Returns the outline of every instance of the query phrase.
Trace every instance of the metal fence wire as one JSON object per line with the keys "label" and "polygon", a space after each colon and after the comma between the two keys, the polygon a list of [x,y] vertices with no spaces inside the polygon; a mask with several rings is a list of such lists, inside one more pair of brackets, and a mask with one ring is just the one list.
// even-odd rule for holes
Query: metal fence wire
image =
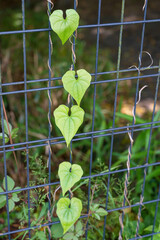
{"label": "metal fence wire", "polygon": [[[88,212],[90,204],[92,179],[107,176],[107,191],[105,203],[108,213],[119,211],[121,214],[119,218],[119,239],[124,239],[122,235],[124,227],[124,220],[125,210],[129,208],[137,208],[138,212],[136,222],[136,235],[128,240],[148,238],[152,239],[160,234],[155,227],[158,210],[158,206],[160,199],[160,186],[157,192],[157,198],[149,201],[143,201],[144,197],[145,185],[149,167],[158,167],[160,162],[149,163],[149,156],[153,130],[160,128],[160,120],[154,120],[159,87],[160,67],[152,64],[147,69],[147,73],[143,71],[147,68],[142,67],[142,56],[145,49],[143,49],[145,34],[145,28],[147,24],[154,24],[160,22],[160,18],[156,19],[147,19],[147,12],[148,0],[145,0],[143,10],[144,15],[143,20],[133,21],[124,21],[125,0],[122,0],[121,17],[120,22],[101,23],[101,9],[104,7],[100,0],[98,2],[98,15],[97,24],[81,25],[77,29],[97,29],[96,46],[96,55],[95,72],[91,73],[92,77],[93,93],[92,120],[92,127],[90,132],[82,132],[77,134],[71,142],[80,142],[87,139],[90,140],[90,154],[89,175],[81,177],[88,180]],[[49,98],[51,97],[51,89],[57,91],[64,86],[53,84],[57,80],[61,80],[61,76],[57,77],[52,77],[51,72],[51,43],[50,38],[52,30],[49,23],[48,28],[30,29],[26,29],[25,24],[25,0],[22,0],[22,29],[14,31],[1,31],[0,36],[18,34],[23,36],[23,53],[24,75],[24,81],[10,82],[5,82],[1,81],[0,90],[1,112],[1,116],[3,143],[0,147],[0,154],[3,155],[4,165],[4,174],[6,185],[6,191],[0,194],[6,194],[6,200],[7,221],[8,229],[0,234],[0,239],[13,239],[13,234],[28,231],[27,239],[31,239],[31,232],[41,227],[38,225],[31,225],[31,214],[30,210],[31,206],[30,195],[30,190],[48,187],[49,194],[47,198],[51,198],[51,187],[59,184],[59,182],[51,182],[51,147],[65,142],[63,137],[52,136],[52,132],[50,123],[52,114],[51,107],[51,103],[48,99],[48,118],[49,122],[48,129],[48,138],[35,140],[30,141],[28,137],[28,116],[29,112],[28,105],[28,95],[30,92],[43,91],[47,91]],[[48,78],[44,79],[27,80],[26,48],[26,34],[31,34],[37,32],[48,32],[48,42],[47,44],[49,52],[48,61],[49,67]],[[5,117],[3,106],[3,97],[13,94],[16,98],[19,94],[24,94],[25,102],[25,132],[26,138],[24,142],[12,143],[5,143],[4,121]],[[115,27],[119,27],[119,42],[117,63],[117,67],[115,71],[98,72],[99,49],[100,35],[100,28]],[[106,83],[115,83],[115,90],[113,116],[112,126],[110,128],[101,130],[95,130],[96,86]],[[136,80],[136,88],[133,111],[133,119],[130,125],[115,127],[116,112],[117,106],[118,86],[121,81]],[[123,30],[124,26],[130,26],[128,25],[142,26],[141,39],[141,43],[139,53],[139,65],[124,69],[120,69],[122,50]],[[27,182],[26,187],[20,189],[8,190],[7,181],[7,161],[6,154],[15,151],[26,151],[27,177]],[[30,186],[30,178],[29,151],[34,148],[39,148],[49,146],[48,173],[48,182],[40,185]],[[154,104],[152,112],[152,120],[144,123],[137,123],[135,118],[137,103],[141,96],[140,79],[151,78],[156,84],[154,99]],[[28,227],[15,230],[11,230],[9,206],[9,194],[21,191],[27,192],[28,197],[25,201],[28,206]],[[110,136],[111,141],[110,146],[110,153],[109,158],[108,171],[95,174],[92,173],[94,140]],[[130,166],[131,155],[134,135],[146,130],[150,130],[146,157],[143,165]],[[123,134],[129,135],[130,141],[130,145],[128,151],[128,159],[126,159],[126,168],[112,169],[112,164],[113,148],[115,137]],[[124,199],[121,207],[108,209],[108,204],[111,175],[125,173],[124,192]],[[138,171],[138,169],[144,170],[142,178],[142,187],[139,202],[132,204],[128,204],[127,194],[128,180],[131,171]],[[152,233],[139,236],[139,230],[141,219],[141,214],[144,206],[155,203],[155,210]],[[8,86],[17,86],[24,83],[24,90],[8,91],[3,91]],[[49,84],[45,87],[35,88],[29,88],[27,83],[41,83],[41,82]],[[103,235],[98,239],[106,239],[107,223],[108,215],[104,219]],[[98,80],[98,76],[111,76],[111,74],[116,74],[116,79]],[[49,221],[41,226],[42,227],[52,226],[58,222]],[[120,77],[121,73],[133,74],[137,73],[137,76],[124,77]],[[89,223],[85,233],[85,239],[88,239]],[[76,11],[77,1],[73,0],[73,6]],[[149,70],[157,70],[157,73],[150,73]],[[87,213],[80,218],[88,218]],[[50,10],[51,8],[51,3],[48,3]],[[50,234],[47,239],[51,239]],[[72,162],[71,155],[69,160]],[[151,58],[148,52],[149,57]]]}

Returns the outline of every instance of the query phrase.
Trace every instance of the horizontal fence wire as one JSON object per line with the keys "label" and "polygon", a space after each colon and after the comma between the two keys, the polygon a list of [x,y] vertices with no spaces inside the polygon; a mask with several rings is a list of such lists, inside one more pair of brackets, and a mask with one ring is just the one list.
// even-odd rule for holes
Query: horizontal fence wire
{"label": "horizontal fence wire", "polygon": [[[120,23],[122,22],[114,23],[99,24],[85,25],[79,26],[78,29],[90,28],[107,27],[111,26],[112,27],[114,26],[127,25],[148,23],[155,23],[160,22],[160,19],[153,19],[151,20],[147,20],[143,21],[145,20],[137,21],[131,21]],[[45,28],[41,29],[36,29],[22,30],[8,31],[4,31],[0,32],[0,35],[19,34],[24,33],[43,32],[52,30],[49,28],[48,28]]]}
{"label": "horizontal fence wire", "polygon": [[[122,223],[120,233],[121,236],[123,231],[124,210],[128,208],[139,208],[139,217],[137,221],[136,237],[128,239],[130,240],[146,238],[154,239],[160,232],[155,232],[155,226],[157,218],[158,209],[160,198],[160,185],[157,199],[143,202],[143,206],[150,204],[156,204],[152,233],[139,236],[138,231],[139,231],[140,219],[142,208],[142,202],[126,205],[126,200],[125,196],[121,207],[110,209],[108,209],[108,197],[110,185],[110,179],[113,174],[124,173],[129,177],[128,168],[125,168],[112,170],[112,160],[114,139],[116,135],[128,134],[131,132],[132,139],[136,132],[141,132],[146,130],[150,130],[150,134],[146,160],[143,165],[131,166],[129,171],[135,171],[141,168],[144,172],[141,196],[143,199],[147,172],[149,167],[156,167],[160,166],[160,162],[149,163],[149,155],[153,129],[160,129],[160,120],[155,120],[155,111],[158,95],[160,72],[160,66],[151,66],[147,68],[141,66],[141,58],[142,58],[146,24],[151,24],[160,23],[160,19],[146,19],[147,13],[147,0],[144,11],[144,20],[124,22],[125,0],[122,0],[121,18],[121,22],[101,23],[101,10],[103,6],[101,0],[98,0],[97,12],[98,12],[97,24],[85,25],[80,25],[77,29],[83,29],[96,28],[97,32],[96,45],[96,53],[95,72],[90,74],[94,77],[90,85],[93,85],[92,126],[90,132],[84,132],[76,134],[72,141],[77,142],[89,140],[91,144],[90,151],[89,174],[80,179],[88,181],[88,199],[87,213],[81,216],[82,219],[86,218],[87,220],[89,214],[91,193],[91,180],[95,178],[101,178],[107,175],[107,192],[105,202],[108,213],[118,211],[122,211]],[[30,197],[30,191],[36,189],[48,187],[49,191],[48,197],[49,207],[49,212],[51,212],[50,200],[51,198],[51,187],[61,184],[59,181],[53,182],[51,180],[51,146],[66,143],[63,137],[52,136],[51,115],[52,104],[50,100],[51,96],[51,90],[57,91],[63,87],[60,82],[58,86],[52,86],[51,83],[58,80],[61,80],[61,76],[57,77],[51,77],[51,44],[50,40],[51,34],[51,28],[49,23],[48,28],[34,29],[25,29],[25,0],[21,0],[22,8],[22,29],[14,31],[1,31],[0,36],[3,36],[15,34],[22,34],[23,38],[23,57],[24,81],[11,82],[0,82],[1,119],[2,123],[2,128],[3,142],[0,148],[0,152],[3,156],[4,165],[5,187],[5,192],[0,192],[0,196],[5,194],[6,198],[7,220],[8,229],[5,233],[0,233],[0,237],[4,236],[8,236],[8,239],[12,239],[12,234],[28,231],[28,239],[31,239],[31,230],[38,229],[44,227],[49,227],[60,222],[56,221],[52,222],[49,218],[47,223],[39,225],[31,226]],[[136,106],[139,90],[139,80],[148,78],[152,78],[152,81],[156,83],[156,89],[151,121],[146,121],[136,124],[133,118],[131,125],[127,126],[117,127],[115,122],[116,116],[118,89],[119,82],[128,80],[137,82],[136,88],[134,108],[134,116],[136,113]],[[3,96],[9,95],[24,94],[25,102],[25,141],[16,143],[8,144],[5,143],[4,121],[3,104]],[[26,46],[26,34],[35,33],[37,32],[47,32],[48,34],[48,74],[47,78],[27,80]],[[47,91],[48,95],[48,138],[40,139],[29,141],[28,124],[28,92]],[[118,25],[120,29],[118,54],[117,63],[117,67],[115,71],[98,72],[98,64],[100,33],[100,28],[105,27],[114,27]],[[140,52],[140,59],[138,69],[120,69],[122,49],[123,27],[127,25],[136,25],[139,24],[142,26],[142,30]],[[113,117],[112,127],[100,130],[95,130],[95,114],[97,89],[97,84],[104,84],[111,83],[115,83],[115,91]],[[26,187],[9,191],[7,184],[7,166],[6,153],[13,152],[15,151],[26,151],[27,175],[27,182]],[[40,185],[30,186],[30,182],[29,153],[29,149],[49,146],[48,171],[49,175],[48,182]],[[9,194],[18,192],[27,191],[28,219],[28,227],[12,231],[10,226],[9,199]],[[109,166],[107,171],[92,174],[94,139],[97,139],[109,136],[111,144],[110,149]],[[17,86],[22,84],[23,90],[8,91],[10,86]],[[107,215],[104,219],[103,236],[101,239],[105,239],[107,221]],[[35,84],[43,83],[41,82],[47,83],[47,87],[35,87]],[[88,239],[89,223],[88,221],[85,233],[85,239]],[[125,77],[120,77],[120,73],[128,75]],[[76,11],[76,0],[74,0],[74,8]],[[51,9],[51,5],[49,2],[49,12]],[[103,77],[103,80],[99,80],[98,77]],[[106,75],[109,75],[109,79],[106,79]],[[115,75],[112,80],[111,74]],[[47,239],[51,239],[49,234]],[[71,155],[70,157],[70,162],[72,162]],[[75,51],[75,42],[73,42],[74,46]],[[32,84],[34,88],[30,88]],[[143,74],[139,75],[141,71]],[[131,75],[136,74],[136,76]]]}

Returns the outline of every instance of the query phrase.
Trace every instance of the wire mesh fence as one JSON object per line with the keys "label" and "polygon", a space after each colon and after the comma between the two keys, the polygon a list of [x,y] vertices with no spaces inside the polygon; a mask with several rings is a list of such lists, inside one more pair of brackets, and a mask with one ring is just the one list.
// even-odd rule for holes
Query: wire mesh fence
{"label": "wire mesh fence", "polygon": [[[119,212],[118,223],[119,221],[119,237],[114,239],[126,239],[124,235],[126,221],[125,217],[127,210],[136,208],[137,212],[137,217],[135,220],[135,233],[129,240],[145,238],[152,239],[160,233],[156,226],[156,222],[158,217],[158,206],[160,199],[160,185],[154,189],[157,197],[146,201],[144,199],[146,179],[152,172],[150,170],[148,175],[148,169],[158,169],[160,162],[150,160],[150,153],[152,137],[155,131],[160,130],[160,120],[155,118],[159,87],[160,70],[160,66],[151,64],[147,67],[142,67],[142,58],[143,54],[147,54],[151,61],[153,56],[145,52],[144,46],[145,28],[147,24],[154,24],[160,22],[160,18],[152,19],[147,19],[148,0],[145,1],[142,11],[144,19],[135,21],[124,21],[125,0],[122,0],[121,13],[121,18],[119,22],[101,23],[101,11],[104,3],[99,0],[97,6],[98,16],[96,24],[82,25],[78,26],[78,32],[82,29],[96,29],[96,36],[95,71],[91,72],[92,78],[92,83],[91,81],[93,99],[91,109],[92,107],[91,127],[90,131],[84,131],[75,135],[72,144],[80,144],[86,140],[91,143],[87,146],[89,153],[88,174],[82,177],[82,180],[88,180],[86,200],[87,204],[86,213],[80,217],[83,219],[87,219],[90,207],[91,192],[93,179],[100,179],[105,176],[106,190],[104,205],[109,214],[104,217],[103,228],[103,232],[98,239],[110,239],[106,233],[113,230],[107,228],[109,215],[114,212]],[[15,234],[27,232],[26,239],[31,239],[34,234],[35,229],[51,227],[59,222],[50,220],[41,224],[33,224],[31,213],[32,204],[31,199],[31,191],[37,189],[47,189],[48,193],[49,211],[51,210],[52,187],[59,185],[59,181],[52,181],[51,177],[52,171],[52,156],[56,145],[65,143],[64,138],[60,136],[53,135],[52,130],[54,127],[52,119],[52,91],[59,91],[64,88],[61,83],[57,85],[57,81],[61,80],[61,76],[52,77],[52,55],[51,28],[49,23],[48,28],[30,29],[26,29],[25,24],[25,1],[22,0],[22,29],[11,31],[0,31],[0,37],[10,35],[18,34],[23,36],[23,65],[24,81],[4,82],[1,77],[0,93],[1,109],[2,136],[3,142],[0,147],[0,151],[3,161],[5,184],[5,192],[0,192],[0,196],[5,194],[6,198],[7,228],[0,233],[0,239],[12,239]],[[27,79],[27,63],[26,40],[26,35],[36,33],[47,32],[48,36],[48,42],[43,43],[48,50],[48,77],[41,79]],[[6,143],[5,138],[5,129],[6,111],[5,109],[6,97],[11,95],[18,99],[20,94],[24,95],[24,104],[25,132],[25,140],[14,143],[10,141]],[[30,100],[28,96],[31,93],[46,91],[48,99],[48,112],[46,113],[48,120],[48,138],[38,138],[35,140],[30,140],[29,135],[29,118],[30,110],[27,104]],[[118,27],[119,32],[117,65],[115,70],[104,71],[98,72],[100,35],[101,28],[108,28]],[[114,94],[112,123],[108,128],[100,129],[95,129],[96,115],[96,98],[100,98],[97,92],[97,86],[105,84],[111,84],[114,83]],[[141,26],[141,41],[139,53],[138,65],[121,69],[121,62],[124,26]],[[118,100],[118,89],[121,82],[125,83],[128,81],[136,81],[136,88],[134,92],[134,101],[132,115],[130,124],[125,124],[118,127],[116,123]],[[16,155],[17,152],[25,152],[26,164],[26,186],[19,189],[11,189],[7,184],[7,153],[13,153]],[[30,152],[33,149],[48,147],[48,178],[45,183],[36,185],[30,185]],[[10,195],[17,192],[27,192],[27,199],[24,200],[28,208],[27,214],[28,218],[28,223],[22,228],[12,229],[11,224],[9,206]],[[136,122],[136,111],[138,104],[141,100],[143,90],[140,86],[140,81],[145,79],[151,79],[155,85],[154,99],[151,120]],[[94,150],[97,139],[109,139],[110,143],[107,143],[109,147],[107,151],[109,152],[108,159],[106,160],[107,170],[96,173],[92,171],[94,163]],[[111,183],[112,176],[119,175],[124,174],[123,195],[123,201],[119,207],[109,207],[109,203]],[[147,139],[148,139],[145,159],[142,164],[131,164],[135,136],[145,131],[148,132]],[[117,167],[112,167],[112,162],[114,151],[114,144],[118,145],[117,138],[122,135],[126,135],[129,140],[129,147],[124,161],[125,165],[121,165]],[[135,176],[139,170],[142,170],[141,179],[141,191],[139,197],[139,201],[131,203],[128,196],[128,187],[131,181],[130,176],[134,171]],[[149,234],[147,231],[142,234],[139,233],[140,227],[142,220],[142,210],[147,206],[154,205],[155,209],[153,219],[152,228]],[[85,239],[90,239],[87,234],[90,230],[90,225],[88,221],[85,233]],[[30,87],[37,83],[47,85],[40,87]],[[77,1],[73,0],[73,8],[77,11]],[[23,89],[19,90],[18,85],[23,85]],[[73,42],[75,51],[78,46]],[[52,239],[49,233],[46,239]],[[49,10],[52,6],[49,0]],[[73,159],[70,155],[70,163]],[[10,86],[14,87],[8,90]],[[136,36],[132,36],[134,37],[136,42]],[[125,78],[122,74],[126,74]],[[16,88],[18,90],[11,90]]]}

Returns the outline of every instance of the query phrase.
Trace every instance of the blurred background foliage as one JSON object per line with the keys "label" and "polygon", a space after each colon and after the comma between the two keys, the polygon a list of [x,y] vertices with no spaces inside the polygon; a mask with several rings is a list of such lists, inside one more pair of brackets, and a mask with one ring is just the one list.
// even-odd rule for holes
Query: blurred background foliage
{"label": "blurred background foliage", "polygon": [[[48,65],[48,31],[26,33],[27,85],[27,89],[35,89],[47,87],[49,74]],[[0,35],[0,57],[2,73],[1,78],[3,83],[24,82],[23,49],[23,34]],[[28,133],[29,141],[48,138],[48,97],[46,89],[27,93],[28,103]],[[96,93],[95,118],[94,130],[97,131],[112,128],[114,107],[115,90],[116,82],[97,84]],[[117,71],[117,60],[119,36],[119,26],[100,28],[100,35],[98,65],[98,72]],[[77,69],[84,68],[91,73],[95,73],[97,28],[78,29],[78,36],[76,44]],[[127,69],[132,65],[138,65],[138,61],[141,39],[142,24],[124,25],[122,43],[122,51],[120,69]],[[136,85],[136,80],[119,81],[115,127],[122,127],[132,123],[132,108],[134,104]],[[18,133],[13,143],[26,142],[25,127],[25,104],[24,93],[7,95],[3,97],[8,119],[13,128],[18,128]],[[70,67],[72,62],[71,45],[69,41],[63,46],[56,35],[51,33],[53,48],[51,60],[52,77],[61,77]],[[36,147],[29,150],[30,162],[30,186],[47,183],[48,179],[47,165],[48,147]],[[22,20],[21,1],[14,0],[10,1],[5,0],[0,2],[0,31],[22,30]],[[25,13],[26,29],[44,29],[48,27],[47,5],[45,0],[25,0]],[[137,108],[136,124],[151,122],[155,94],[156,78],[149,77],[140,79],[140,86],[149,85],[142,93],[142,99]],[[111,135],[93,138],[93,155],[92,174],[108,171],[111,145]],[[16,151],[20,174],[15,163],[14,155],[10,152],[6,153],[8,175],[14,179],[16,186],[25,187],[27,178],[26,169],[26,156],[25,151]],[[111,170],[125,169],[130,141],[127,134],[116,134],[114,138]],[[150,130],[144,130],[134,133],[134,144],[132,150],[131,167],[145,164],[149,141]],[[154,62],[154,66],[158,65],[160,44],[159,37],[159,23],[148,23],[146,26],[144,42],[144,50],[150,53]],[[111,174],[108,203],[108,209],[122,207],[125,171],[119,174]],[[84,171],[84,176],[89,175],[91,139],[73,142],[73,162],[81,165]],[[80,16],[80,25],[97,24],[98,0],[80,0],[77,9]],[[144,201],[157,200],[160,177],[159,172],[159,166],[148,167],[144,196]],[[10,214],[11,230],[27,227],[27,192],[20,195],[21,202]],[[101,23],[120,22],[121,6],[121,1],[111,0],[102,0]],[[51,177],[52,182],[58,180],[57,171],[59,163],[69,159],[69,152],[63,142],[52,146]],[[134,204],[140,201],[141,187],[145,170],[139,169],[131,172],[128,190],[130,203]],[[32,205],[31,216],[32,224],[38,224],[34,221],[41,213],[47,201],[46,189],[31,190],[31,199]],[[93,83],[88,90],[82,102],[82,106],[85,110],[85,121],[78,133],[88,132],[92,131]],[[143,0],[126,1],[125,8],[124,21],[134,21],[143,20]],[[148,204],[143,208],[140,224],[140,235],[151,233],[154,219],[156,204]],[[135,237],[138,207],[125,209],[124,232],[124,239]],[[105,208],[108,177],[104,176],[92,179],[91,185],[97,184],[98,188],[94,195],[94,202],[99,203]],[[118,239],[120,210],[111,213],[107,216],[106,239]],[[155,163],[159,161],[160,149],[160,129],[153,129],[152,139],[149,154],[149,163]],[[98,239],[102,239],[104,221],[96,221],[91,219],[88,235],[88,239]],[[67,103],[67,94],[62,88],[51,90],[52,106],[52,112],[60,103]],[[148,3],[147,19],[155,19],[160,17],[158,10],[160,6],[160,2],[156,0]],[[82,198],[85,212],[87,208],[88,181],[82,181],[81,187],[74,194]],[[7,220],[6,207],[0,209],[0,232],[7,232]],[[67,0],[55,0],[55,9],[62,9],[73,8],[73,1]],[[24,84],[3,87],[3,92],[24,90]],[[97,81],[116,79],[116,73],[97,75]],[[53,137],[61,136],[60,132],[55,126],[54,118],[50,117],[53,128],[51,135]],[[160,99],[159,93],[154,121],[160,121]],[[4,177],[3,154],[1,154],[0,163],[0,182]],[[120,78],[137,76],[137,71],[127,73],[120,73]],[[142,60],[142,66],[147,66],[151,63],[149,57],[144,54]],[[157,69],[143,71],[142,75],[157,74]],[[62,86],[61,80],[53,80],[50,86]],[[160,217],[158,212],[155,232],[160,230],[158,221]],[[22,239],[22,235],[13,234],[14,239]],[[31,83],[30,80],[44,79],[44,81]],[[42,216],[41,223],[46,221],[46,217]],[[36,230],[31,233],[35,236]],[[23,239],[28,239],[26,234]],[[52,187],[53,192],[56,187]],[[154,240],[159,239],[154,236]]]}

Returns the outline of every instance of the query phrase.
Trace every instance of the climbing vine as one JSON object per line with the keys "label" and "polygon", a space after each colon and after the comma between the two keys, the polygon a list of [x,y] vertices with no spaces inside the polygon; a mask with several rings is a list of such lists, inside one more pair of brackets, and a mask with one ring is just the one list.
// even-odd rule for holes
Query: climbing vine
{"label": "climbing vine", "polygon": [[[65,73],[62,78],[62,81],[64,88],[68,93],[68,106],[64,105],[60,105],[54,112],[55,122],[64,137],[71,154],[72,156],[72,151],[70,145],[71,141],[77,132],[79,128],[83,122],[85,111],[80,107],[81,101],[86,91],[90,85],[91,81],[91,76],[85,69],[81,69],[77,70],[75,65],[76,61],[76,57],[72,42],[72,61],[73,63],[70,70]],[[63,228],[63,236],[69,229],[71,230],[74,224],[79,218],[81,214],[82,208],[82,201],[71,194],[71,198],[64,196],[81,178],[83,174],[83,170],[79,165],[64,161],[59,166],[58,175],[60,179],[60,185],[62,189],[62,193],[63,197],[58,200],[56,213],[59,219]],[[58,35],[61,41],[63,45],[73,34],[74,39],[76,39],[74,32],[77,30],[79,23],[79,16],[77,12],[73,9],[68,9],[65,14],[60,10],[56,10],[51,14],[49,18],[52,30]],[[104,216],[107,215],[107,211],[99,207],[98,203],[95,209],[91,209],[88,214],[88,218],[93,211],[93,216],[100,220],[100,216]],[[84,235],[81,227],[81,232],[76,234],[78,236]],[[71,105],[71,96],[74,100],[76,104]],[[78,221],[79,225],[82,224]]]}
{"label": "climbing vine", "polygon": [[[81,101],[86,91],[90,84],[91,80],[91,76],[85,69],[81,69],[76,71],[72,69],[68,71],[63,75],[62,80],[64,88],[69,94],[69,98],[72,97],[77,104],[73,104],[73,106],[60,105],[54,112],[55,122],[57,126],[60,130],[65,139],[67,146],[72,154],[70,146],[71,141],[77,132],[79,128],[83,122],[85,112],[80,106]],[[73,197],[71,199],[65,196],[66,192],[68,192],[74,185],[74,184],[80,180],[83,174],[83,170],[79,165],[64,161],[59,166],[58,175],[60,179],[60,184],[62,189],[62,193],[63,197],[58,200],[56,212],[63,228],[63,235],[67,232],[79,218],[81,214],[82,208],[82,202],[80,199]],[[77,29],[79,24],[79,15],[74,9],[70,9],[66,10],[65,17],[62,10],[55,10],[50,16],[50,22],[52,30],[58,35],[63,45],[72,35]],[[74,59],[72,57],[74,69],[76,67]]]}
{"label": "climbing vine", "polygon": [[[79,128],[83,122],[85,111],[80,107],[81,101],[86,91],[90,85],[91,79],[91,75],[84,69],[76,70],[75,62],[76,56],[72,46],[72,55],[73,67],[63,75],[62,80],[63,85],[65,90],[67,91],[69,95],[68,100],[71,96],[77,104],[71,105],[71,101],[69,101],[69,106],[61,105],[54,111],[55,122],[57,126],[60,130],[65,139],[68,148],[72,156],[72,152],[70,146],[71,141],[77,132]],[[58,201],[57,206],[57,210],[56,212],[63,228],[63,234],[73,227],[74,223],[78,220],[81,214],[82,208],[82,203],[80,199],[71,196],[71,199],[65,196],[66,192],[70,191],[74,184],[80,180],[83,174],[81,166],[67,162],[64,162],[59,165],[58,175],[60,179],[60,184],[62,189],[62,193],[63,197]],[[55,10],[50,16],[50,21],[52,30],[58,35],[63,45],[72,35],[77,29],[79,24],[79,15],[74,9],[70,9],[66,11],[65,16],[61,10]],[[97,205],[93,212],[93,216],[100,220],[100,216],[104,216],[108,214],[104,209],[100,208],[98,204]],[[93,208],[88,214],[92,213]]]}

